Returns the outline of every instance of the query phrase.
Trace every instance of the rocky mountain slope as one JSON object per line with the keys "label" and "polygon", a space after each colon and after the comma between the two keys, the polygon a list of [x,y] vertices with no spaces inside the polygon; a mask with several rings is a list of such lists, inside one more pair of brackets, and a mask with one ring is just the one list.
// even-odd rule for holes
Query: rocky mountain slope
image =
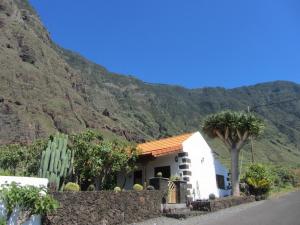
{"label": "rocky mountain slope", "polygon": [[[234,89],[214,88],[188,89],[178,86],[151,84],[146,83],[133,77],[125,76],[113,73],[73,52],[62,48],[53,43],[48,32],[44,27],[36,13],[31,7],[26,0],[0,0],[0,144],[19,142],[30,142],[35,139],[45,137],[58,130],[67,133],[77,132],[89,128],[93,128],[124,137],[129,140],[140,142],[147,140],[201,129],[201,124],[206,115],[225,109],[246,110],[248,106],[261,106],[255,108],[256,113],[266,121],[267,128],[263,136],[259,139],[254,141],[256,160],[295,164],[300,162],[300,99],[300,85],[294,83],[281,81]],[[221,160],[226,161],[228,157],[228,153],[218,141],[209,140],[210,144],[214,147]],[[249,158],[248,146],[243,157]],[[285,101],[292,98],[294,101]]]}

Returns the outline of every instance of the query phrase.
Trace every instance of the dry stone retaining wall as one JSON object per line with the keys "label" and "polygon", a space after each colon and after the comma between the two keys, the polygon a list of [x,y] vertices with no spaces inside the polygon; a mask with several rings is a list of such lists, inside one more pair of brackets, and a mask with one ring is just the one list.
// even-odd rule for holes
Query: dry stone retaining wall
{"label": "dry stone retaining wall", "polygon": [[84,225],[89,224],[98,225],[103,225],[128,224],[156,217],[161,215],[161,203],[164,196],[163,192],[154,190],[156,191],[126,191],[118,193],[111,191],[78,192],[70,192],[54,193],[54,197],[60,202],[60,207],[54,215],[47,215],[44,219],[44,224],[51,225]]}
{"label": "dry stone retaining wall", "polygon": [[221,198],[213,200],[198,201],[192,202],[192,204],[193,210],[204,211],[212,211],[210,212],[216,211],[230,207],[238,205],[255,201],[255,197],[253,196],[244,196],[236,197],[233,196],[229,197]]}

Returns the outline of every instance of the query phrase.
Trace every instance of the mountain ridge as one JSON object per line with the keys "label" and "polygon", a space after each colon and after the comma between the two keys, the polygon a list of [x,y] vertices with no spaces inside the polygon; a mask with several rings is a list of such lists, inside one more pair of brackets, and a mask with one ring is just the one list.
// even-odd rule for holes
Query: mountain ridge
{"label": "mountain ridge", "polygon": [[[273,102],[279,102],[289,99],[300,98],[300,85],[292,82],[284,81],[279,81],[229,89],[218,87],[211,87],[191,89],[175,85],[159,84],[149,84],[131,76],[124,76],[109,71],[104,67],[96,64],[72,51],[64,49],[53,42],[34,10],[24,0],[0,0],[0,77],[1,81],[0,86],[0,144],[19,142],[28,143],[39,138],[44,138],[57,131],[68,133],[80,132],[85,129],[96,129],[101,130],[111,135],[121,136],[130,141],[143,142],[147,140],[155,139],[192,131],[201,130],[201,123],[208,114],[228,109],[246,111],[248,106],[263,105]],[[256,108],[255,113],[266,121],[266,130],[262,137],[255,140],[256,158],[261,161],[292,164],[300,163],[300,101],[294,101]],[[228,159],[228,152],[220,142],[208,139],[210,144],[224,162]],[[245,159],[250,159],[249,146],[245,147]]]}

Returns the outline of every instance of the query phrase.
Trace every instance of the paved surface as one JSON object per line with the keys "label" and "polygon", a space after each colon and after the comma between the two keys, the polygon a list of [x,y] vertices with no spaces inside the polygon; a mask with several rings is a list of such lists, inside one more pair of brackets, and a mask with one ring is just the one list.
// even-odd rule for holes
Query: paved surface
{"label": "paved surface", "polygon": [[189,218],[185,220],[179,220],[167,218],[162,217],[146,221],[141,223],[137,223],[136,225],[300,225],[300,192],[293,192],[280,197],[267,200],[263,201],[255,202],[234,207],[222,210],[202,216],[195,217]]}

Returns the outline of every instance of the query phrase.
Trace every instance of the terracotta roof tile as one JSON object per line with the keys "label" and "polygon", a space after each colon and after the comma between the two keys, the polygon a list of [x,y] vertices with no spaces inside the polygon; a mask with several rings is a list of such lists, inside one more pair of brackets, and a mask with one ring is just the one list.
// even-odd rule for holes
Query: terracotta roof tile
{"label": "terracotta roof tile", "polygon": [[190,137],[193,133],[187,133],[189,134],[184,134],[177,136],[162,139],[148,142],[141,144],[137,146],[140,151],[141,151],[140,155],[151,155],[155,157],[156,157],[173,153],[182,151],[182,143]]}

